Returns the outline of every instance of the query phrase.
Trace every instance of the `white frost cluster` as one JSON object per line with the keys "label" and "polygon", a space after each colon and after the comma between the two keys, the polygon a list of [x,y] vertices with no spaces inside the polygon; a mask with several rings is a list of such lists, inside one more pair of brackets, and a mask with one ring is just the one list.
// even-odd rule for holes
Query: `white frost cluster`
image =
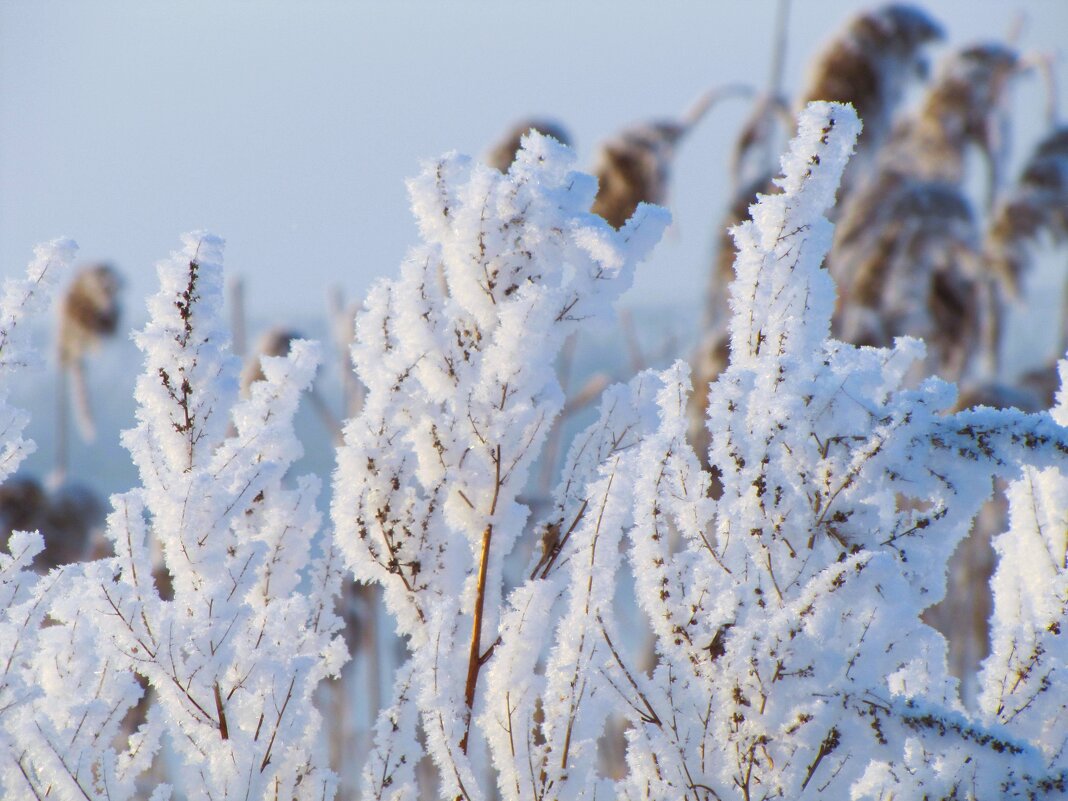
{"label": "white frost cluster", "polygon": [[[955,390],[937,378],[911,384],[924,345],[902,338],[890,349],[858,348],[829,339],[835,287],[822,265],[833,229],[825,218],[860,128],[850,107],[815,102],[803,113],[775,195],[762,197],[739,228],[729,367],[709,390],[710,473],[687,442],[688,369],[682,364],[607,390],[595,421],[573,441],[547,515],[532,522],[519,494],[563,400],[552,365],[563,340],[584,321],[605,316],[667,224],[667,214],[646,205],[619,231],[588,212],[596,186],[554,141],[531,134],[507,175],[451,155],[429,166],[410,188],[424,244],[406,259],[398,279],[379,282],[357,319],[353,361],[368,390],[364,411],[348,422],[334,480],[334,536],[318,546],[317,481],[285,475],[301,452],[292,419],[319,361],[315,345],[296,340],[285,357],[263,359],[263,379],[242,400],[222,314],[221,240],[196,233],[159,270],[161,286],[137,342],[146,360],[137,387],[137,426],[124,435],[142,486],[113,498],[106,530],[116,556],[38,576],[31,563],[43,544],[39,534],[13,533],[0,557],[0,786],[4,797],[122,801],[143,796],[163,741],[182,799],[330,799],[337,785],[325,756],[313,691],[346,660],[334,607],[345,563],[358,580],[378,583],[410,651],[366,757],[365,798],[412,801],[433,787],[444,799],[538,801],[577,799],[1032,799],[1068,796],[1068,393],[1049,415],[977,408],[947,415]],[[998,539],[991,654],[980,677],[980,709],[968,712],[946,667],[945,641],[919,617],[945,593],[947,562],[991,492],[995,476],[1009,482],[1010,526]],[[30,360],[20,338],[22,317],[73,246],[60,242],[39,250],[28,281],[9,283],[0,302],[0,481],[30,448],[20,437],[25,418],[5,405],[13,369]],[[524,535],[539,541],[519,582],[506,581],[506,560]],[[598,759],[616,747],[626,764],[602,771]],[[164,801],[172,790],[157,782],[150,799]]]}
{"label": "white frost cluster", "polygon": [[353,361],[368,390],[364,411],[347,425],[338,463],[332,511],[339,543],[358,579],[382,583],[387,604],[412,651],[412,663],[401,671],[394,706],[385,713],[366,775],[374,798],[411,797],[414,767],[423,752],[415,737],[418,708],[428,751],[439,768],[443,794],[482,798],[485,779],[481,765],[486,734],[476,719],[484,698],[482,669],[491,660],[500,632],[503,563],[526,525],[528,509],[516,500],[563,400],[552,364],[564,340],[580,323],[604,315],[629,283],[635,266],[657,241],[668,220],[664,211],[646,205],[618,232],[589,211],[597,187],[593,178],[572,171],[573,154],[557,142],[531,133],[507,175],[452,155],[430,166],[409,186],[424,245],[409,255],[397,280],[382,281],[373,289],[358,319]]}
{"label": "white frost cluster", "polygon": [[[1040,746],[1049,770],[1068,769],[1068,656],[1068,471],[1063,464],[1043,469],[1027,466],[1008,488],[1010,528],[993,541],[999,560],[992,582],[995,603],[991,639],[991,654],[983,666],[980,704],[989,721],[1003,724],[1013,735]],[[1055,420],[1068,427],[1068,360],[1059,362],[1061,389],[1052,413]]]}
{"label": "white frost cluster", "polygon": [[[45,546],[39,532],[12,532],[6,542],[7,553],[0,552],[0,784],[4,797],[104,798],[130,797],[134,765],[148,765],[135,751],[118,754],[111,744],[122,722],[122,713],[141,693],[135,680],[99,649],[89,622],[82,616],[76,584],[77,567],[66,565],[42,577],[33,570],[33,561]],[[59,240],[38,247],[25,280],[7,280],[0,307],[0,482],[12,474],[34,445],[21,437],[27,416],[7,404],[7,394],[17,371],[37,361],[28,341],[27,318],[41,311],[59,275],[69,266],[76,248],[70,240]],[[57,617],[65,615],[81,624],[59,625]]]}
{"label": "white frost cluster", "polygon": [[[237,365],[222,320],[221,241],[208,235],[185,236],[183,249],[158,266],[161,289],[149,302],[150,321],[135,339],[145,355],[145,369],[136,387],[138,425],[123,436],[140,474],[143,487],[114,497],[106,529],[116,557],[54,571],[39,583],[63,586],[49,597],[35,591],[35,605],[8,603],[6,626],[18,621],[36,637],[36,650],[25,661],[36,685],[34,703],[0,717],[0,730],[17,744],[2,774],[6,795],[111,800],[135,798],[139,777],[151,768],[163,734],[169,737],[184,799],[332,798],[335,782],[320,744],[320,719],[311,697],[321,679],[335,673],[345,658],[333,607],[340,585],[340,563],[331,547],[313,561],[310,549],[320,521],[314,505],[319,483],[311,476],[298,479],[294,488],[283,478],[301,450],[291,425],[300,394],[310,384],[319,359],[315,345],[296,341],[287,357],[264,360],[265,381],[257,382],[247,400],[237,401]],[[29,556],[37,542],[19,534],[10,546]],[[159,784],[152,798],[167,798],[171,788]],[[25,566],[23,558],[3,567],[6,572]]]}
{"label": "white frost cluster", "polygon": [[19,370],[29,365],[35,356],[29,344],[26,318],[41,311],[58,279],[58,275],[70,265],[77,247],[71,239],[61,239],[37,246],[25,279],[6,279],[0,292],[0,484],[12,475],[26,456],[33,452],[34,445],[21,437],[28,420],[25,412],[11,407],[7,402],[12,381]]}
{"label": "white frost cluster", "polygon": [[[835,287],[822,265],[833,231],[825,217],[861,127],[851,107],[816,102],[805,111],[783,164],[782,193],[761,198],[735,236],[739,249],[732,295],[731,365],[710,390],[711,476],[687,444],[685,407],[691,384],[684,365],[607,392],[598,419],[572,446],[551,514],[533,527],[542,544],[524,580],[498,609],[502,561],[525,520],[515,480],[559,401],[546,373],[561,304],[555,269],[581,277],[564,245],[575,224],[555,222],[536,248],[523,220],[538,220],[529,187],[582,187],[582,179],[562,179],[546,143],[531,139],[514,172],[499,178],[450,158],[432,167],[412,189],[427,246],[412,255],[400,280],[379,285],[359,323],[357,370],[371,388],[367,411],[348,425],[332,515],[356,576],[380,582],[414,655],[398,681],[394,705],[382,716],[368,777],[368,798],[415,799],[420,727],[438,770],[442,798],[485,799],[487,775],[504,799],[1031,798],[1064,796],[1066,779],[1064,666],[1066,461],[1068,433],[1051,415],[975,409],[947,416],[955,390],[936,378],[911,387],[907,378],[924,353],[923,343],[902,338],[892,349],[857,348],[829,339]],[[1013,529],[1000,540],[995,653],[986,667],[984,711],[967,714],[945,665],[945,642],[919,615],[944,595],[947,561],[991,491],[994,476],[1013,481]],[[619,587],[632,587],[656,642],[653,668],[639,669],[633,611]],[[625,733],[627,773],[620,779],[598,773],[597,757],[609,729]],[[474,697],[461,695],[474,660],[479,681]],[[489,573],[481,609],[479,568]],[[508,325],[521,308],[521,338]]]}
{"label": "white frost cluster", "polygon": [[[121,754],[113,747],[125,711],[141,693],[135,679],[99,648],[89,621],[82,613],[77,583],[78,567],[66,565],[40,577],[32,564],[45,547],[39,532],[12,532],[6,541],[7,553],[0,552],[0,787],[5,798],[130,798],[136,773],[146,768],[153,748],[142,749],[143,741],[131,742],[131,749]],[[0,483],[12,474],[34,445],[21,437],[28,416],[7,404],[9,388],[17,372],[38,360],[28,341],[27,318],[42,309],[61,272],[68,268],[77,247],[68,239],[37,246],[25,280],[7,280],[0,303]],[[61,618],[74,623],[59,624]]]}

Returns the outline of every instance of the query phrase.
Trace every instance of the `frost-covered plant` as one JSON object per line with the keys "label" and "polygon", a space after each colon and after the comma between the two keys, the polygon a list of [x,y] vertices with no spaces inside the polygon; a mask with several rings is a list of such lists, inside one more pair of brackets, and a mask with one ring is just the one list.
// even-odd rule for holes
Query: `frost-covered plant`
{"label": "frost-covered plant", "polygon": [[573,155],[553,140],[531,134],[506,175],[453,155],[436,162],[409,186],[424,245],[406,259],[399,279],[378,283],[357,322],[356,371],[369,389],[362,413],[347,424],[336,477],[332,512],[339,542],[357,578],[382,584],[385,600],[413,654],[397,679],[394,706],[381,716],[366,776],[373,797],[413,797],[415,764],[423,752],[415,737],[418,718],[446,796],[483,797],[485,737],[476,715],[485,700],[483,671],[499,641],[503,564],[526,525],[528,510],[516,499],[563,400],[552,364],[565,337],[580,323],[602,315],[629,284],[634,266],[657,240],[666,223],[667,213],[645,205],[618,231],[588,211],[597,189],[595,180],[572,171]]}
{"label": "frost-covered plant", "polygon": [[[291,426],[300,394],[311,382],[319,357],[312,343],[294,342],[286,358],[264,359],[265,380],[255,383],[247,399],[237,400],[239,362],[230,353],[222,316],[221,241],[210,236],[188,235],[183,250],[158,266],[162,289],[149,301],[150,321],[135,339],[145,355],[145,369],[136,387],[138,425],[123,436],[141,476],[142,487],[114,497],[106,531],[116,555],[77,569],[47,611],[53,623],[38,633],[44,655],[34,661],[47,702],[36,709],[37,741],[27,739],[26,726],[14,732],[29,754],[29,768],[19,766],[31,790],[41,798],[56,790],[60,798],[121,799],[133,797],[137,777],[151,766],[162,735],[168,734],[176,763],[171,769],[188,799],[332,798],[335,782],[323,756],[312,694],[323,677],[335,673],[345,659],[332,606],[340,585],[340,564],[329,544],[320,558],[311,559],[312,539],[318,529],[317,480],[303,476],[291,488],[284,475],[302,451]],[[139,679],[153,690],[142,722],[123,753],[104,752],[143,693]],[[166,797],[170,788],[160,785],[152,797]],[[164,570],[158,570],[153,551],[159,550]]]}
{"label": "frost-covered plant", "polygon": [[[826,215],[860,127],[850,107],[815,102],[802,116],[775,195],[762,196],[736,237],[729,366],[708,394],[709,472],[687,442],[688,372],[682,364],[606,391],[597,420],[573,442],[548,515],[532,524],[518,495],[563,399],[551,365],[565,337],[585,320],[604,316],[666,224],[665,213],[645,206],[619,231],[588,212],[596,186],[551,139],[530,136],[506,175],[450,155],[410,185],[424,244],[405,261],[400,279],[378,283],[358,319],[354,361],[368,392],[365,407],[346,427],[331,506],[337,534],[314,560],[316,481],[284,478],[300,451],[291,422],[318,363],[314,345],[296,340],[285,357],[263,359],[263,377],[239,400],[238,371],[221,318],[221,241],[195,234],[159,270],[162,285],[137,342],[145,355],[136,427],[124,435],[143,486],[114,498],[107,531],[116,556],[40,576],[30,571],[41,537],[15,532],[0,559],[0,779],[5,797],[130,800],[167,736],[182,794],[189,799],[330,799],[337,784],[325,761],[312,693],[344,660],[334,608],[342,554],[359,580],[378,582],[412,654],[397,674],[392,705],[380,716],[365,775],[367,797],[393,800],[417,797],[416,763],[430,755],[442,797],[472,799],[1038,798],[1068,796],[1068,692],[1063,681],[1068,621],[1068,400],[1063,392],[1052,416],[978,408],[947,415],[954,389],[937,378],[911,385],[923,343],[899,338],[891,348],[857,348],[829,338],[835,287],[821,264],[833,237]],[[990,493],[994,476],[1010,481],[1011,528],[997,539],[993,649],[980,678],[980,709],[966,713],[945,663],[945,642],[919,616],[944,594],[948,559]],[[10,377],[25,360],[21,319],[72,246],[57,242],[38,251],[28,281],[9,283],[0,302],[0,481],[31,447],[20,437],[25,418],[5,404]],[[597,772],[597,755],[609,729],[625,732],[627,773],[619,778]],[[507,589],[505,562],[527,531],[539,545],[515,589]],[[655,637],[655,665],[644,669],[635,657],[643,618]]]}
{"label": "frost-covered plant", "polygon": [[[719,774],[751,796],[810,793],[860,797],[1025,797],[1063,782],[1064,763],[1054,766],[1052,779],[1030,743],[962,715],[955,687],[946,675],[943,642],[917,616],[944,594],[946,562],[991,490],[991,476],[1016,477],[1025,467],[1064,463],[1068,434],[1047,416],[978,409],[940,416],[953,400],[951,387],[932,378],[914,389],[900,386],[907,369],[923,354],[918,342],[898,339],[893,349],[857,349],[827,339],[834,289],[819,263],[830,242],[831,228],[823,217],[857,130],[853,113],[840,106],[810,106],[784,164],[783,195],[764,198],[753,210],[753,222],[738,229],[731,367],[710,392],[711,461],[723,471],[724,494],[711,518],[716,534],[717,583],[698,585],[723,611],[723,617],[694,614],[698,629],[681,644],[723,634],[725,652],[712,663],[710,692],[720,702],[714,715],[732,736]],[[693,598],[693,590],[683,583],[669,597]],[[644,597],[655,621],[657,596]]]}
{"label": "frost-covered plant", "polygon": [[41,310],[57,280],[58,274],[68,266],[77,247],[73,241],[61,239],[35,247],[34,259],[29,265],[26,278],[21,280],[6,279],[0,299],[0,483],[11,476],[25,457],[34,451],[33,443],[21,437],[28,420],[26,413],[9,405],[8,398],[12,382],[19,370],[27,366],[36,357],[28,341],[27,318]]}
{"label": "frost-covered plant", "polygon": [[[798,135],[783,160],[782,194],[762,197],[735,235],[739,249],[732,298],[731,365],[709,391],[710,460],[723,487],[718,501],[686,438],[685,406],[690,387],[685,367],[644,375],[606,394],[599,418],[572,446],[550,516],[536,527],[542,550],[497,616],[489,614],[501,583],[497,531],[509,547],[525,514],[495,476],[512,475],[497,442],[537,442],[539,396],[510,395],[520,380],[486,373],[508,310],[495,308],[497,278],[515,256],[502,257],[500,198],[529,185],[559,187],[558,169],[536,140],[507,178],[491,178],[448,159],[429,171],[413,190],[428,246],[408,261],[400,281],[380,284],[360,321],[357,369],[371,384],[368,411],[348,425],[332,514],[357,576],[381,582],[415,655],[398,678],[394,706],[383,714],[367,777],[369,798],[414,798],[418,719],[440,774],[442,797],[484,798],[487,773],[507,799],[1038,798],[1065,793],[1064,693],[1049,688],[1065,657],[1052,643],[1063,627],[1064,494],[1056,483],[1068,456],[1068,432],[1048,415],[977,409],[946,415],[956,393],[937,378],[910,387],[906,377],[923,355],[922,342],[899,338],[891,349],[857,348],[829,338],[835,287],[821,264],[833,237],[826,214],[860,127],[850,107],[815,102],[801,115]],[[1047,476],[1037,524],[1019,500],[998,592],[998,646],[984,676],[985,713],[968,717],[945,665],[945,642],[919,615],[944,594],[948,559],[992,489],[992,476],[1032,482]],[[650,674],[637,669],[632,652],[634,618],[617,592],[625,578],[622,554],[657,644],[657,663]],[[596,773],[596,752],[611,716],[625,719],[627,776],[614,780]],[[1033,552],[1047,554],[1057,581],[1025,581]],[[488,744],[493,768],[479,761],[472,731]],[[522,422],[491,428],[514,408],[523,408]],[[464,677],[485,676],[466,698]],[[567,261],[527,245],[534,258]],[[463,635],[472,626],[476,643],[469,651]]]}
{"label": "frost-covered plant", "polygon": [[[40,579],[33,599],[34,619],[27,618],[23,631],[32,638],[32,652],[26,654],[25,673],[34,687],[32,702],[21,707],[2,724],[5,732],[17,745],[14,757],[5,767],[3,779],[5,793],[15,798],[108,799],[133,799],[138,776],[149,768],[158,746],[158,730],[147,727],[132,737],[123,736],[124,718],[143,692],[134,675],[105,648],[101,648],[91,607],[83,606],[80,566],[65,564]],[[167,797],[168,787],[157,788],[153,801]]]}
{"label": "frost-covered plant", "polygon": [[[1002,724],[1016,737],[1039,745],[1051,770],[1068,766],[1068,682],[1063,675],[1068,668],[1068,472],[1063,465],[1042,469],[1026,466],[1008,488],[1009,530],[995,538],[994,545],[1000,559],[992,583],[995,606],[991,636],[991,653],[982,668],[980,708],[990,721]],[[1061,388],[1053,414],[1054,420],[1068,427],[1068,360],[1059,362]]]}
{"label": "frost-covered plant", "polygon": [[[124,673],[108,655],[101,652],[87,622],[58,624],[58,609],[71,610],[67,621],[79,619],[74,567],[64,566],[40,577],[32,564],[45,545],[39,532],[12,532],[6,543],[8,553],[0,553],[0,785],[6,798],[128,798],[135,774],[129,768],[145,761],[138,757],[139,742],[120,752],[112,746],[124,713],[140,691],[132,675]],[[34,445],[21,437],[28,416],[7,404],[7,395],[18,370],[36,360],[28,342],[27,317],[40,309],[59,273],[68,267],[76,248],[70,240],[59,240],[37,247],[25,281],[6,281],[0,309],[0,481],[10,476]]]}

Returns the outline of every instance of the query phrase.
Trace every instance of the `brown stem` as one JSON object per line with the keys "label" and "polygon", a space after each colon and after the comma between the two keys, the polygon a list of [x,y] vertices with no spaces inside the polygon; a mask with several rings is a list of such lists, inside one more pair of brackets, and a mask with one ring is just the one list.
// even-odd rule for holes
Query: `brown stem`
{"label": "brown stem", "polygon": [[480,648],[485,597],[485,591],[488,569],[489,553],[493,528],[491,523],[484,529],[480,558],[480,564],[469,654],[469,660],[465,688],[465,702],[467,709],[467,725],[464,736],[460,743],[461,750],[466,754],[468,749],[471,716],[478,677],[482,663],[480,652]]}
{"label": "brown stem", "polygon": [[220,735],[223,740],[228,740],[228,725],[225,714],[219,686],[217,682],[214,685],[214,697],[218,714]]}
{"label": "brown stem", "polygon": [[[480,561],[470,644],[468,668],[465,686],[465,701],[467,719],[465,733],[459,746],[465,755],[468,751],[471,720],[477,682],[480,670],[485,661],[481,652],[481,641],[489,558],[494,524],[488,523],[483,531],[480,556]],[[495,450],[495,485],[489,513],[490,518],[495,514],[501,483],[501,448],[498,443]]]}
{"label": "brown stem", "polygon": [[282,706],[278,713],[276,721],[263,759],[260,768],[261,774],[270,763],[274,743],[283,717],[289,702],[291,700],[296,677],[294,676],[291,680],[287,693]]}
{"label": "brown stem", "polygon": [[65,480],[69,464],[69,399],[68,370],[65,364],[60,364],[58,368],[56,423],[56,451],[54,472],[57,482],[61,483]]}

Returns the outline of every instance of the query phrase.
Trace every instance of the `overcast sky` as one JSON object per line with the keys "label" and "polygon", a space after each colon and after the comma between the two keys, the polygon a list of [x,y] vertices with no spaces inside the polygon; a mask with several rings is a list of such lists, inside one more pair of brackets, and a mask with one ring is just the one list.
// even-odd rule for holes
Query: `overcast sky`
{"label": "overcast sky", "polygon": [[[477,155],[515,119],[532,114],[557,116],[572,132],[582,164],[589,165],[597,142],[633,121],[678,113],[709,86],[742,81],[763,85],[768,69],[774,2],[413,2],[350,3],[330,2],[0,2],[0,275],[20,272],[36,242],[67,234],[81,243],[83,259],[110,259],[128,276],[130,305],[140,317],[145,294],[155,289],[154,263],[177,245],[180,232],[206,227],[228,239],[227,267],[246,276],[251,314],[280,318],[318,313],[328,284],[341,284],[350,296],[363,293],[374,276],[391,273],[416,238],[403,183],[424,161],[452,148]],[[725,154],[748,107],[737,99],[715,109],[681,151],[671,200],[676,223],[653,262],[641,271],[630,302],[693,303],[703,290],[713,227],[725,202]],[[951,45],[1005,36],[1020,10],[1026,12],[1022,46],[1034,50],[1068,49],[1068,1],[961,0],[926,4],[949,31]],[[837,0],[793,0],[786,86],[798,88],[813,52],[857,9],[872,4]],[[1033,78],[1018,87],[1021,147],[1039,134],[1043,93]],[[1068,112],[1068,79],[1062,62],[1061,107]]]}

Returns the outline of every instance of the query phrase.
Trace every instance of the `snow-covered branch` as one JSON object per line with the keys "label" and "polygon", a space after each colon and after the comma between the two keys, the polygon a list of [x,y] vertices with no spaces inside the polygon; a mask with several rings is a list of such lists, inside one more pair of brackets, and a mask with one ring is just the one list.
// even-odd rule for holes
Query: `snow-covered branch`
{"label": "snow-covered branch", "polygon": [[[683,363],[605,390],[596,420],[574,439],[547,512],[534,521],[520,498],[547,433],[564,404],[552,364],[566,337],[589,320],[604,318],[668,223],[666,212],[645,205],[619,230],[589,212],[597,187],[558,142],[529,134],[507,174],[451,155],[429,165],[409,187],[423,243],[405,260],[398,278],[377,283],[357,318],[353,361],[367,392],[363,410],[346,424],[330,504],[334,533],[318,540],[317,479],[287,476],[301,451],[292,420],[319,363],[317,346],[297,339],[241,393],[222,313],[221,240],[195,233],[159,269],[161,288],[136,339],[146,362],[136,388],[137,424],[122,437],[140,474],[140,486],[114,497],[106,531],[114,556],[37,575],[38,534],[13,532],[0,556],[0,778],[5,796],[116,801],[142,796],[164,742],[184,799],[324,799],[335,793],[312,693],[346,660],[334,606],[344,574],[378,584],[409,650],[363,766],[365,798],[411,801],[433,791],[448,799],[725,799],[1055,798],[1068,796],[1068,645],[1068,397],[1041,415],[979,407],[951,413],[956,390],[939,379],[916,380],[925,345],[903,337],[887,348],[858,348],[830,338],[836,287],[823,265],[834,232],[827,218],[861,126],[850,106],[814,102],[802,114],[774,195],[761,196],[733,233],[737,246],[728,367],[711,387],[694,387]],[[993,489],[995,478],[1009,483],[1010,529],[998,537],[992,653],[980,674],[980,709],[967,711],[946,665],[945,640],[920,617],[945,594],[947,564]],[[21,414],[6,406],[11,377],[29,358],[22,319],[72,246],[55,243],[39,251],[27,281],[9,283],[0,304],[0,481],[28,451]],[[708,393],[708,453],[695,453],[686,427],[692,393]],[[157,781],[152,801],[171,794]]]}
{"label": "snow-covered branch", "polygon": [[[629,283],[634,267],[659,237],[668,219],[664,211],[643,205],[619,232],[588,212],[597,187],[591,178],[572,171],[573,155],[553,140],[531,134],[507,175],[452,155],[432,164],[409,187],[424,243],[406,259],[399,279],[377,284],[358,319],[354,358],[358,375],[369,388],[364,411],[347,425],[335,481],[333,512],[339,542],[358,578],[382,583],[387,604],[412,646],[415,672],[424,679],[418,693],[404,695],[422,711],[423,729],[447,794],[483,797],[470,756],[485,746],[472,743],[474,712],[481,704],[483,668],[491,659],[498,640],[503,564],[526,524],[527,510],[517,499],[545,436],[564,402],[552,365],[565,337],[581,323],[602,316]],[[397,748],[392,743],[378,742],[380,752]]]}
{"label": "snow-covered branch", "polygon": [[[449,158],[428,170],[413,187],[427,247],[415,252],[400,281],[378,285],[360,321],[356,368],[371,388],[366,413],[348,426],[333,515],[357,577],[380,581],[414,652],[373,762],[383,770],[421,755],[412,716],[399,710],[416,703],[445,797],[479,798],[488,767],[470,747],[470,711],[488,746],[498,790],[506,798],[727,798],[1031,797],[1064,791],[1063,706],[1030,703],[1037,692],[1055,693],[1048,672],[1065,662],[1044,639],[1057,636],[1065,602],[1046,582],[1000,579],[1011,608],[987,685],[1002,688],[990,712],[971,719],[946,668],[943,638],[919,618],[945,591],[947,561],[999,477],[1034,484],[1036,476],[1058,475],[1068,457],[1068,431],[1048,415],[976,409],[949,415],[953,386],[936,379],[910,382],[925,349],[917,340],[899,339],[891,349],[857,348],[830,339],[835,286],[822,264],[834,232],[826,217],[860,128],[850,107],[814,102],[800,117],[799,131],[783,161],[782,193],[761,198],[734,233],[739,250],[732,290],[731,364],[709,391],[710,462],[716,475],[703,471],[685,436],[689,375],[681,365],[606,394],[599,419],[575,440],[549,516],[531,529],[541,548],[498,614],[500,560],[523,528],[512,479],[517,451],[525,457],[553,408],[531,362],[496,359],[512,308],[522,309],[529,359],[542,371],[554,351],[539,343],[542,297],[508,276],[516,250],[557,259],[563,233],[574,229],[557,223],[543,250],[503,232],[515,225],[514,200],[530,181],[535,139],[507,178],[481,172]],[[1032,541],[1037,530],[1056,533],[1042,548],[1057,576],[1063,574],[1063,500],[1051,484],[1030,508],[1042,509],[1038,524],[1017,514]],[[627,773],[621,779],[598,774],[595,760],[611,721],[625,721]],[[637,658],[632,611],[618,587],[631,586],[655,639],[655,665],[643,670]],[[375,784],[374,798],[411,797],[414,776],[393,771],[403,788]],[[474,695],[462,696],[472,663],[486,675]],[[517,286],[517,300],[501,303],[499,287]]]}
{"label": "snow-covered branch", "polygon": [[[313,343],[295,342],[286,358],[264,359],[265,380],[255,383],[247,400],[236,400],[238,365],[222,322],[221,241],[205,234],[186,236],[183,249],[158,266],[162,289],[149,301],[150,321],[136,339],[146,363],[137,385],[137,425],[123,436],[144,486],[113,497],[106,530],[116,556],[55,571],[40,583],[63,586],[50,597],[35,593],[36,608],[8,604],[8,625],[23,620],[37,638],[37,652],[28,658],[40,695],[28,714],[5,725],[22,749],[5,775],[7,786],[44,797],[55,791],[63,798],[124,799],[135,797],[138,777],[151,767],[163,735],[169,738],[183,795],[189,799],[331,798],[336,782],[325,761],[312,694],[322,678],[335,673],[345,659],[333,607],[340,585],[340,559],[328,542],[322,556],[312,559],[312,540],[318,530],[317,479],[303,476],[292,487],[285,474],[302,451],[291,426],[301,392],[310,384],[319,359]],[[20,534],[12,545],[31,554],[33,541]],[[164,798],[170,789],[160,784],[153,798]],[[125,748],[116,754],[112,743],[125,739]],[[52,625],[39,628],[44,612]]]}

